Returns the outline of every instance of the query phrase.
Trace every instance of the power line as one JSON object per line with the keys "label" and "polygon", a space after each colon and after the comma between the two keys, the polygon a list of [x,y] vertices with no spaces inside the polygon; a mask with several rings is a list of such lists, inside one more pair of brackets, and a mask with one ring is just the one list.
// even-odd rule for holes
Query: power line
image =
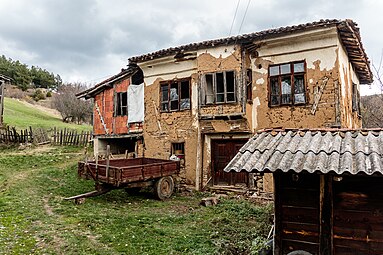
{"label": "power line", "polygon": [[249,5],[251,1],[252,0],[248,0],[248,1],[244,15],[242,20],[241,23],[238,33],[239,35],[241,30],[241,29],[245,19],[249,6]]}
{"label": "power line", "polygon": [[233,27],[236,17],[239,5],[241,0],[238,0],[234,16],[232,22],[229,34],[229,37],[231,35]]}

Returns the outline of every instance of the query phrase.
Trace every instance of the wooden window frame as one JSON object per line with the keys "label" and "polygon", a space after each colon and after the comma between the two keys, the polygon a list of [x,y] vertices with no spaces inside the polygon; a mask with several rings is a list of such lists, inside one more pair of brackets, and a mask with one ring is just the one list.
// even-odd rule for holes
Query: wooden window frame
{"label": "wooden window frame", "polygon": [[[171,112],[182,111],[186,111],[191,109],[191,80],[190,78],[188,79],[184,79],[174,80],[163,82],[160,83],[160,112]],[[177,84],[178,94],[178,99],[176,100],[171,100],[171,86]],[[188,82],[188,91],[189,97],[183,98],[182,97],[182,83],[184,82]],[[181,99],[189,99],[189,107],[181,109]],[[163,100],[163,89],[161,89],[165,87],[167,87],[167,92],[168,92],[167,96],[167,100]],[[177,109],[171,109],[171,102],[173,101],[177,101],[177,105],[178,105]],[[167,110],[162,108],[165,103],[167,106]]]}
{"label": "wooden window frame", "polygon": [[354,83],[352,83],[352,111],[357,112],[358,116],[361,117],[360,98],[360,93],[358,87],[358,85]]}
{"label": "wooden window frame", "polygon": [[[179,158],[181,167],[184,167],[185,165],[185,142],[172,142],[171,145],[171,155],[174,155],[178,157]],[[181,154],[180,152],[181,150]]]}
{"label": "wooden window frame", "polygon": [[[236,74],[235,70],[227,70],[218,72],[211,73],[207,73],[203,75],[203,83],[204,87],[203,89],[205,92],[202,99],[202,105],[210,105],[225,104],[236,103],[237,101],[237,93],[236,91],[237,87]],[[233,91],[228,92],[227,89],[227,73],[231,73],[229,72],[233,73]],[[217,85],[217,74],[223,74],[223,83],[224,91],[222,92],[218,92]],[[212,94],[207,95],[208,86],[206,78],[208,76],[212,76]],[[208,103],[207,102],[207,96],[213,96],[213,101]],[[233,99],[232,101],[228,100],[228,96],[229,92],[233,94]],[[223,95],[224,97],[222,102],[218,102],[218,95]]]}
{"label": "wooden window frame", "polygon": [[[305,59],[300,61],[296,61],[284,63],[269,65],[268,70],[268,101],[269,107],[273,107],[293,105],[297,106],[304,105],[308,104],[308,99],[307,80],[307,65]],[[295,81],[294,76],[300,76],[303,75],[303,87],[304,91],[303,93],[305,102],[301,102],[295,103]],[[291,96],[290,102],[284,103],[282,101],[282,78],[286,77],[290,76],[291,89],[290,98]],[[278,94],[272,94],[272,79],[277,77],[278,81],[279,90]],[[304,71],[300,72],[294,72],[294,64],[298,64],[303,62],[304,67]],[[290,73],[282,74],[281,67],[286,65],[290,65]],[[273,67],[278,67],[278,75],[271,75],[270,69]],[[279,96],[279,104],[272,104],[272,96]]]}
{"label": "wooden window frame", "polygon": [[[127,92],[118,92],[114,95],[116,95],[116,98],[115,103],[116,103],[115,107],[114,116],[127,116],[128,114],[128,105]],[[123,100],[121,100],[125,97],[126,99],[126,105],[123,104]]]}

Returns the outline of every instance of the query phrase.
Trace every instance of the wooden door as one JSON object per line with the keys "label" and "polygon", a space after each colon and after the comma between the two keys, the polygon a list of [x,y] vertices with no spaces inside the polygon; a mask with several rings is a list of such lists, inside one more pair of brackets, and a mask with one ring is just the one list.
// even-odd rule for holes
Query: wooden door
{"label": "wooden door", "polygon": [[378,254],[383,254],[383,194],[382,187],[383,177],[359,176],[343,176],[342,180],[337,182],[333,181],[333,192],[334,196],[333,209],[333,232],[334,254],[344,255],[353,254],[359,255]]}
{"label": "wooden door", "polygon": [[242,184],[248,186],[248,173],[243,172],[239,173],[229,173],[222,171],[225,167],[237,153],[242,146],[248,141],[244,139],[238,139],[232,140],[212,140],[212,167],[213,181],[214,185],[228,185],[232,186]]}

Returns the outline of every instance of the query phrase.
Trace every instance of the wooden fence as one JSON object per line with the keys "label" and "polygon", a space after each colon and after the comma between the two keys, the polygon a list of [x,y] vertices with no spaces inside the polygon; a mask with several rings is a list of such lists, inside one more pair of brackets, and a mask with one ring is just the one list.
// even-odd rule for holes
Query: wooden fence
{"label": "wooden fence", "polygon": [[54,128],[52,138],[53,136],[52,143],[56,145],[62,145],[81,146],[85,146],[90,142],[88,141],[92,138],[92,134],[90,131],[78,133],[78,131],[74,130],[66,130],[68,129],[60,130]]}
{"label": "wooden fence", "polygon": [[49,130],[40,128],[32,129],[31,127],[28,129],[18,131],[14,128],[7,127],[6,129],[0,129],[0,144],[7,144],[14,143],[18,144],[23,143],[33,143],[38,145],[52,143],[53,145],[74,146],[87,146],[90,141],[92,137],[92,132],[88,131],[87,132],[83,131],[80,134],[77,130],[64,129],[60,129],[54,128]]}

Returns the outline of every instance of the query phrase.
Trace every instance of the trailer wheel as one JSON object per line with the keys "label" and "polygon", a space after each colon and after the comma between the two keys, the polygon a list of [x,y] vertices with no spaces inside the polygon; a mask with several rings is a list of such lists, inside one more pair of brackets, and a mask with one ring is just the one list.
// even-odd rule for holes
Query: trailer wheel
{"label": "trailer wheel", "polygon": [[287,254],[288,255],[312,255],[312,254],[306,251],[300,250],[295,250],[297,251],[293,251]]}
{"label": "trailer wheel", "polygon": [[154,189],[155,196],[159,199],[162,200],[169,198],[170,198],[173,193],[174,187],[174,182],[172,177],[171,176],[167,176],[159,179],[155,182]]}

